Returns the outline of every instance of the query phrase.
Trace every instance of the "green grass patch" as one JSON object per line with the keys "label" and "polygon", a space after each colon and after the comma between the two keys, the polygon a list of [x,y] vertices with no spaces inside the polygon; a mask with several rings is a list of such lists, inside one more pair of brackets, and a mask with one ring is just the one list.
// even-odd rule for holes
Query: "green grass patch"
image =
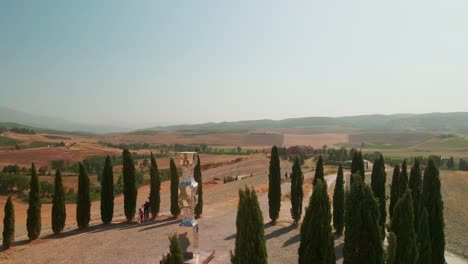
{"label": "green grass patch", "polygon": [[417,147],[426,148],[468,148],[468,140],[462,138],[456,137],[458,138],[451,138],[438,141],[429,141]]}
{"label": "green grass patch", "polygon": [[14,146],[14,145],[22,143],[22,141],[7,137],[3,136],[0,136],[0,146]]}

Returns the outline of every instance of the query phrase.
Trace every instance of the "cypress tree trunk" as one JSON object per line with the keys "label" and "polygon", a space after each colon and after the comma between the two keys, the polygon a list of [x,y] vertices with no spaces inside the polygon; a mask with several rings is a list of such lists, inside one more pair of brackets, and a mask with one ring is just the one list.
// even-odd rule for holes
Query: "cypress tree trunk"
{"label": "cypress tree trunk", "polygon": [[345,234],[345,243],[343,253],[344,264],[365,263],[383,263],[383,251],[379,220],[379,208],[375,199],[369,186],[363,185],[361,174],[352,175],[353,181],[351,188],[347,196],[346,202],[345,219],[346,223]]}
{"label": "cypress tree trunk", "polygon": [[417,233],[419,253],[418,264],[431,264],[432,262],[432,255],[431,242],[428,223],[428,214],[426,209],[424,208],[421,214],[420,220],[418,224],[418,228]]}
{"label": "cypress tree trunk", "polygon": [[239,204],[237,214],[236,223],[237,235],[236,233],[235,249],[234,256],[231,251],[231,263],[238,264],[250,263],[261,264],[268,264],[267,257],[266,243],[264,235],[263,218],[255,191],[246,187],[245,190],[239,190]]}
{"label": "cypress tree trunk", "polygon": [[344,178],[342,166],[340,165],[338,169],[337,177],[333,196],[333,225],[335,229],[337,235],[341,235],[343,231],[344,225],[344,209],[345,203],[344,182]]}
{"label": "cypress tree trunk", "polygon": [[9,196],[5,205],[4,211],[3,228],[4,226],[3,235],[3,249],[5,250],[11,247],[12,243],[14,242],[15,230],[15,219],[14,206],[11,199],[11,196]]}
{"label": "cypress tree trunk", "polygon": [[170,253],[162,257],[164,258],[160,261],[160,264],[184,264],[184,259],[182,251],[180,247],[179,242],[177,235],[178,234],[174,234],[169,237],[170,243]]}
{"label": "cypress tree trunk", "polygon": [[53,202],[52,211],[52,229],[55,234],[61,233],[65,225],[66,218],[65,195],[65,191],[63,186],[61,172],[58,168],[55,175],[55,187],[53,199],[52,204]]}
{"label": "cypress tree trunk", "polygon": [[332,229],[330,225],[331,217],[330,204],[327,190],[327,186],[323,180],[319,179],[315,186],[311,197],[309,203],[301,229],[301,239],[299,249],[299,263],[326,263],[331,264],[335,263],[334,240],[332,233]]}
{"label": "cypress tree trunk", "polygon": [[127,221],[129,222],[133,221],[135,214],[136,210],[137,188],[136,183],[135,166],[131,154],[126,148],[123,152],[123,175],[124,185],[123,189],[124,197],[124,211]]}
{"label": "cypress tree trunk", "polygon": [[386,194],[385,190],[386,180],[386,175],[384,161],[382,154],[380,158],[375,161],[371,177],[371,186],[374,196],[378,199],[379,209],[379,214],[380,216],[379,221],[381,228],[381,238],[383,239],[385,235],[386,210]]}
{"label": "cypress tree trunk", "polygon": [[113,170],[111,161],[109,156],[107,156],[105,162],[101,182],[101,202],[100,206],[101,212],[101,219],[104,224],[107,224],[111,222],[113,217],[114,203],[114,189]]}
{"label": "cypress tree trunk", "polygon": [[388,239],[388,245],[386,255],[386,260],[385,264],[396,264],[395,260],[396,256],[396,237],[394,233],[392,232],[390,232],[387,241]]}
{"label": "cypress tree trunk", "polygon": [[324,180],[324,175],[323,160],[321,155],[320,155],[316,165],[315,174],[313,182],[313,186],[315,186],[317,182],[317,180]]}
{"label": "cypress tree trunk", "polygon": [[431,239],[432,259],[432,264],[436,264],[445,263],[445,259],[444,255],[445,247],[444,221],[443,214],[443,203],[441,193],[441,188],[439,175],[439,171],[432,159],[430,159],[424,173],[422,201],[422,208],[426,208],[429,216],[428,220],[429,234]]}
{"label": "cypress tree trunk", "polygon": [[408,189],[400,200],[395,205],[393,217],[391,221],[391,230],[395,233],[396,237],[397,244],[396,251],[396,263],[416,263],[418,256],[417,244],[416,237],[416,233],[414,227],[414,216],[413,201],[411,195],[411,190]]}
{"label": "cypress tree trunk", "polygon": [[272,222],[275,223],[279,216],[280,209],[281,203],[281,179],[280,164],[277,146],[272,146],[271,157],[269,169],[269,189],[268,194],[269,212],[269,216]]}
{"label": "cypress tree trunk", "polygon": [[197,191],[198,195],[198,199],[197,204],[194,211],[196,218],[199,218],[201,215],[203,211],[203,189],[201,167],[200,163],[200,159],[198,156],[198,161],[196,166],[194,168],[194,180],[198,183],[198,187]]}
{"label": "cypress tree trunk", "polygon": [[181,210],[178,203],[178,193],[179,179],[176,166],[174,161],[171,157],[170,164],[170,173],[171,183],[170,187],[171,191],[171,213],[175,218],[179,215]]}
{"label": "cypress tree trunk", "polygon": [[90,183],[89,178],[84,166],[80,161],[79,166],[78,189],[77,197],[76,218],[77,224],[80,229],[88,227],[90,220],[90,211],[91,203],[89,191]]}
{"label": "cypress tree trunk", "polygon": [[398,196],[399,192],[399,187],[398,180],[399,182],[400,169],[398,165],[395,165],[393,172],[391,187],[390,197],[389,212],[390,220],[392,219],[393,215],[393,209],[399,198]]}
{"label": "cypress tree trunk", "polygon": [[291,181],[291,215],[293,219],[296,226],[301,218],[302,212],[303,190],[302,188],[304,179],[299,163],[299,159],[296,157],[292,168]]}
{"label": "cypress tree trunk", "polygon": [[419,219],[421,214],[421,210],[420,208],[421,204],[422,188],[422,176],[419,163],[419,159],[415,159],[415,161],[412,168],[411,167],[409,182],[409,188],[412,190],[413,204],[415,220],[414,225],[415,225],[415,229],[418,233],[418,229]]}
{"label": "cypress tree trunk", "polygon": [[401,171],[399,176],[398,185],[398,197],[401,198],[405,193],[408,187],[408,180],[407,163],[405,159],[402,164]]}
{"label": "cypress tree trunk", "polygon": [[157,216],[159,214],[160,208],[160,179],[158,167],[155,159],[154,158],[153,153],[151,153],[151,157],[150,178],[150,195],[149,200],[151,208],[152,219],[154,220]]}
{"label": "cypress tree trunk", "polygon": [[41,230],[41,205],[38,176],[34,163],[32,163],[31,174],[30,188],[29,195],[29,204],[27,212],[27,225],[28,237],[30,240],[34,240],[38,238],[40,234]]}

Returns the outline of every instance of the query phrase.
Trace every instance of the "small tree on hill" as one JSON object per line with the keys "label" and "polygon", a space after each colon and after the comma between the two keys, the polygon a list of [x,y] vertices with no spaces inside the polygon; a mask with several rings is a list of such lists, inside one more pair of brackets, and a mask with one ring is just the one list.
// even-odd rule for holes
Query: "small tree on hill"
{"label": "small tree on hill", "polygon": [[343,231],[344,225],[344,213],[345,201],[344,182],[344,178],[342,166],[340,165],[338,169],[337,177],[333,197],[333,225],[335,229],[337,235],[341,235]]}
{"label": "small tree on hill", "polygon": [[430,159],[424,173],[422,200],[422,208],[426,208],[429,216],[428,220],[429,233],[431,240],[432,260],[432,264],[441,263],[445,263],[445,259],[444,255],[445,247],[444,221],[443,210],[443,204],[441,192],[441,187],[439,175],[439,170],[432,159]]}
{"label": "small tree on hill", "polygon": [[160,264],[182,264],[184,263],[184,259],[182,251],[180,247],[178,239],[177,234],[174,234],[169,237],[170,245],[170,251],[167,255],[163,255],[163,259],[160,262]]}
{"label": "small tree on hill", "polygon": [[292,168],[291,181],[291,215],[293,219],[296,226],[301,218],[302,212],[303,190],[302,188],[304,179],[299,163],[299,159],[296,157]]}
{"label": "small tree on hill", "polygon": [[90,220],[90,212],[91,202],[89,190],[90,185],[90,181],[84,165],[80,161],[79,165],[78,188],[77,200],[76,215],[76,219],[79,229],[88,227]]}
{"label": "small tree on hill", "polygon": [[11,199],[11,196],[9,196],[5,205],[4,211],[3,228],[4,226],[3,233],[3,249],[5,250],[11,247],[12,243],[14,242],[15,230],[15,217],[14,206]]}
{"label": "small tree on hill", "polygon": [[403,196],[395,205],[393,217],[391,221],[391,230],[395,233],[396,237],[397,244],[396,251],[396,263],[416,263],[418,256],[417,242],[416,237],[416,233],[414,227],[414,216],[413,201],[411,195],[411,190],[408,189]]}
{"label": "small tree on hill", "polygon": [[390,219],[392,219],[393,215],[393,209],[399,198],[398,196],[399,192],[399,187],[398,180],[399,182],[400,169],[398,165],[395,165],[393,172],[391,187],[390,197],[389,212]]}
{"label": "small tree on hill", "polygon": [[269,188],[268,192],[269,214],[270,218],[273,223],[275,223],[279,216],[280,209],[281,203],[281,179],[280,164],[278,152],[278,147],[273,145],[271,153],[271,157],[269,169]]}
{"label": "small tree on hill", "polygon": [[332,233],[332,229],[330,225],[331,217],[330,204],[326,185],[323,180],[319,179],[315,186],[311,197],[309,203],[301,229],[301,239],[299,249],[299,263],[335,263],[334,240]]}
{"label": "small tree on hill", "polygon": [[114,203],[114,189],[113,170],[111,160],[109,156],[107,156],[105,162],[104,169],[102,174],[101,185],[101,202],[100,206],[101,212],[101,219],[104,224],[110,223],[113,217]]}
{"label": "small tree on hill", "polygon": [[202,176],[201,169],[200,158],[198,157],[197,165],[194,168],[194,180],[198,183],[198,187],[197,191],[198,197],[197,204],[194,210],[196,218],[199,218],[201,215],[203,211],[203,191]]}
{"label": "small tree on hill", "polygon": [[233,255],[231,251],[231,263],[236,264],[250,263],[263,264],[267,264],[267,256],[266,243],[264,235],[263,218],[262,214],[255,191],[246,187],[245,190],[239,190],[239,204],[237,214],[236,223],[237,235],[236,233],[235,250]]}
{"label": "small tree on hill", "polygon": [[419,219],[421,214],[421,210],[420,208],[421,204],[422,188],[422,176],[419,163],[419,159],[415,159],[413,166],[411,169],[410,174],[409,183],[409,187],[412,191],[413,204],[415,220],[414,224],[416,232],[417,231],[418,233],[418,229],[417,225],[419,224]]}
{"label": "small tree on hill", "polygon": [[40,190],[37,172],[34,163],[32,163],[31,174],[30,188],[29,195],[29,204],[27,212],[27,227],[28,237],[30,240],[34,240],[38,238],[40,234],[41,230],[41,209]]}
{"label": "small tree on hill", "polygon": [[135,215],[136,209],[137,190],[136,181],[135,166],[130,152],[126,148],[123,152],[123,176],[124,184],[123,188],[124,198],[124,211],[127,221],[129,222],[133,221]]}
{"label": "small tree on hill", "polygon": [[174,161],[171,157],[170,164],[170,176],[171,182],[170,186],[171,192],[171,214],[175,217],[180,214],[180,208],[178,202],[178,193],[179,179],[176,166]]}
{"label": "small tree on hill", "polygon": [[317,162],[316,166],[314,179],[313,181],[313,185],[315,186],[317,182],[317,180],[324,180],[324,173],[323,160],[321,155],[320,155]]}
{"label": "small tree on hill", "polygon": [[160,207],[160,179],[158,167],[155,159],[153,155],[153,153],[151,153],[150,178],[150,193],[149,200],[151,209],[152,217],[153,221],[156,218],[159,213]]}
{"label": "small tree on hill", "polygon": [[65,195],[65,190],[62,182],[62,178],[60,169],[56,170],[54,185],[55,190],[54,190],[52,210],[52,229],[55,234],[60,233],[63,229],[65,225],[66,218]]}

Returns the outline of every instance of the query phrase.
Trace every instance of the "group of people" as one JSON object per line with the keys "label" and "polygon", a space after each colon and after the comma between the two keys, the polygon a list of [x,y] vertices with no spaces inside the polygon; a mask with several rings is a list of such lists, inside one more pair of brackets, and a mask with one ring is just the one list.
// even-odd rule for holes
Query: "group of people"
{"label": "group of people", "polygon": [[[145,202],[142,206],[142,208],[140,206],[139,211],[139,219],[138,223],[140,224],[149,220],[150,210],[150,206],[151,208],[149,201],[145,201]],[[141,209],[143,208],[143,210]]]}

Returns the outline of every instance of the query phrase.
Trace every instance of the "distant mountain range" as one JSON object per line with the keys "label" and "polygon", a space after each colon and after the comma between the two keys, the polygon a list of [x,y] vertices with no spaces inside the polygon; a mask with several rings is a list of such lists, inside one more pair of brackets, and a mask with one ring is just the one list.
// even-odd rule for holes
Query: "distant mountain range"
{"label": "distant mountain range", "polygon": [[[292,118],[280,120],[272,120],[268,119],[231,122],[210,123],[183,125],[158,126],[150,128],[137,130],[138,131],[181,131],[205,133],[250,131],[274,129],[300,129],[311,132],[356,131],[356,130],[371,131],[440,131],[466,133],[468,134],[468,112],[456,112],[450,113],[406,114],[380,115],[369,115],[338,117],[314,117]],[[8,108],[0,106],[0,127],[23,127],[30,128],[40,131],[49,131],[46,133],[76,133],[83,134],[95,133],[128,132],[132,130],[131,128],[108,125],[96,125],[73,122],[57,118],[26,113]]]}

